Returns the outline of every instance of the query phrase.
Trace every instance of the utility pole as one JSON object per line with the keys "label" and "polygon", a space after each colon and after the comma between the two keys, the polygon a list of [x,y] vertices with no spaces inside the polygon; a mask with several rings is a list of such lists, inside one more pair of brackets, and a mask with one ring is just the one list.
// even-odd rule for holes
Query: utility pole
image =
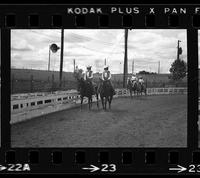
{"label": "utility pole", "polygon": [[75,58],[73,61],[74,69],[74,73],[75,71]]}
{"label": "utility pole", "polygon": [[134,72],[134,59],[132,62],[132,75]]}
{"label": "utility pole", "polygon": [[51,50],[50,49],[50,44],[49,47],[49,56],[48,67],[48,71],[50,71],[50,54]]}
{"label": "utility pole", "polygon": [[179,44],[179,43],[182,41],[178,40],[177,51],[177,60],[179,60],[180,49]]}
{"label": "utility pole", "polygon": [[127,52],[127,47],[128,43],[127,45],[128,41],[128,29],[125,29],[125,44],[124,48],[125,46],[124,60],[124,67],[123,82],[123,86],[125,89],[126,82],[128,71],[128,62],[127,55],[128,57]]}
{"label": "utility pole", "polygon": [[105,57],[104,64],[105,66],[106,64],[106,59]]}
{"label": "utility pole", "polygon": [[158,61],[158,75],[160,72],[160,61]]}
{"label": "utility pole", "polygon": [[60,69],[59,84],[60,89],[62,85],[62,79],[63,65],[63,55],[64,41],[64,29],[61,29],[61,46],[60,61]]}

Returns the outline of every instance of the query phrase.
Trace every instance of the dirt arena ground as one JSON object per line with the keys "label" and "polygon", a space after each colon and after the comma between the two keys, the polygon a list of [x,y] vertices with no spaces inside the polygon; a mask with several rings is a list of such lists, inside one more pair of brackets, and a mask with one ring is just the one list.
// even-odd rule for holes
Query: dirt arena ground
{"label": "dirt arena ground", "polygon": [[161,96],[144,96],[132,99],[128,98],[118,98],[113,100],[112,106],[111,110],[105,111],[101,109],[97,109],[96,105],[93,105],[93,109],[89,111],[87,105],[84,106],[82,111],[78,108],[58,112],[40,117],[21,123],[15,124],[11,126],[11,143],[12,147],[187,147],[187,95],[163,95]]}

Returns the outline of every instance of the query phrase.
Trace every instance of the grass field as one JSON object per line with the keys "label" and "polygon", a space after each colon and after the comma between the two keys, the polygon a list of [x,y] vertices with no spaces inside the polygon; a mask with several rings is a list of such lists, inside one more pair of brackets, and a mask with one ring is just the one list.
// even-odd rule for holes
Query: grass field
{"label": "grass field", "polygon": [[[41,70],[21,69],[11,69],[11,85],[12,93],[36,92],[43,91],[47,91],[58,90],[59,88],[59,72],[57,71],[47,71]],[[149,75],[142,75],[147,84],[147,87],[166,87],[175,84],[169,80],[169,74],[151,74]],[[62,89],[65,90],[69,89],[73,89],[77,87],[77,84],[72,72],[63,72],[63,84]],[[122,88],[123,86],[123,74],[112,74],[112,81],[114,85],[115,88]],[[94,82],[98,83],[99,81],[99,77],[101,77],[101,73],[95,73],[94,76]],[[182,86],[186,87],[187,85],[187,78],[184,78],[183,81],[177,84],[178,86]]]}

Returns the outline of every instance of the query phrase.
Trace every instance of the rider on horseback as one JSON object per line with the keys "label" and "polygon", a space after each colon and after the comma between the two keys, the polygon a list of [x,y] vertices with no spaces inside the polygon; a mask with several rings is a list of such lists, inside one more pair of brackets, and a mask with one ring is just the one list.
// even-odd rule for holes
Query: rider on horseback
{"label": "rider on horseback", "polygon": [[87,66],[87,71],[85,72],[84,79],[85,81],[92,85],[93,91],[94,94],[95,88],[94,90],[95,83],[93,83],[93,71],[91,70],[92,66],[90,65]]}
{"label": "rider on horseback", "polygon": [[90,65],[87,66],[87,71],[85,72],[84,79],[85,81],[92,82],[93,76],[93,71],[91,69],[92,66]]}
{"label": "rider on horseback", "polygon": [[[82,70],[78,68],[78,67],[77,65],[74,71],[74,75],[75,79],[80,80],[81,80],[82,77],[83,79],[83,72],[82,74],[83,71]],[[77,87],[77,91],[80,92],[80,86],[78,82]]]}
{"label": "rider on horseback", "polygon": [[144,84],[144,80],[142,76],[140,76],[138,80],[138,81],[142,86]]}
{"label": "rider on horseback", "polygon": [[104,66],[104,71],[102,73],[102,80],[104,81],[108,81],[112,89],[113,93],[114,96],[116,93],[112,84],[111,79],[111,73],[108,69],[109,67],[108,66]]}
{"label": "rider on horseback", "polygon": [[131,79],[130,79],[132,84],[136,84],[134,83],[137,82],[138,79],[137,78],[136,73],[133,73]]}

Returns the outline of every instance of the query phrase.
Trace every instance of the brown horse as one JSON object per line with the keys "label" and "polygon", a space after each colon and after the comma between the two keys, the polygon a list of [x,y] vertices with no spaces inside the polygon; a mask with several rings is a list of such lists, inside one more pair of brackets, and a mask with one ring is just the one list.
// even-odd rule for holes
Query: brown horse
{"label": "brown horse", "polygon": [[102,106],[104,110],[108,109],[106,108],[107,106],[107,101],[109,104],[109,109],[111,109],[111,105],[114,93],[113,92],[112,85],[111,87],[110,81],[103,81],[101,78],[100,81],[100,85],[98,91],[99,91],[102,103]]}
{"label": "brown horse", "polygon": [[146,87],[144,83],[137,82],[137,86],[138,94],[142,95],[142,93],[144,93],[146,97]]}
{"label": "brown horse", "polygon": [[88,81],[86,81],[82,78],[76,80],[78,80],[78,87],[80,92],[81,102],[81,108],[82,110],[83,98],[86,97],[88,98],[89,111],[92,107],[92,96],[95,95],[96,95],[97,102],[97,106],[99,109],[98,98],[97,86],[93,87],[92,83]]}
{"label": "brown horse", "polygon": [[132,99],[132,93],[133,91],[135,96],[137,94],[138,96],[139,90],[137,85],[137,81],[134,81],[133,84],[129,78],[127,85],[127,89],[130,91],[130,95]]}

